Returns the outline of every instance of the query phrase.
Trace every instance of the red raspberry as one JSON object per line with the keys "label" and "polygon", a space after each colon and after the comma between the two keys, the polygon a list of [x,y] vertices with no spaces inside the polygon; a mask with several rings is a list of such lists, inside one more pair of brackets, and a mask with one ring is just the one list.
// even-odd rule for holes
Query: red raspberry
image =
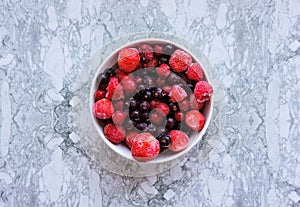
{"label": "red raspberry", "polygon": [[122,125],[126,117],[126,114],[124,112],[120,111],[116,111],[116,112],[112,114],[112,119],[114,124],[117,125]]}
{"label": "red raspberry", "polygon": [[157,66],[158,64],[158,63],[157,59],[153,58],[155,59],[152,59],[143,64],[143,68],[152,68]]}
{"label": "red raspberry", "polygon": [[157,71],[156,71],[159,77],[164,78],[166,78],[170,73],[170,67],[166,64],[161,64],[157,69]]}
{"label": "red raspberry", "polygon": [[195,110],[192,110],[188,112],[185,117],[185,121],[187,125],[187,126],[196,131],[201,130],[203,127],[205,123],[205,118],[199,111]]}
{"label": "red raspberry", "polygon": [[139,53],[137,49],[133,48],[124,48],[119,52],[118,61],[119,68],[124,72],[128,72],[127,73],[134,71],[137,67],[139,65],[140,59]]}
{"label": "red raspberry", "polygon": [[170,109],[167,104],[163,103],[159,103],[156,105],[156,109],[157,108],[161,110],[162,110],[165,115],[168,115],[170,111]]}
{"label": "red raspberry", "polygon": [[120,100],[118,101],[113,101],[114,108],[118,110],[123,110],[124,102]]}
{"label": "red raspberry", "polygon": [[150,103],[150,107],[151,109],[156,108],[157,104],[160,103],[159,101],[155,100],[151,100]]}
{"label": "red raspberry", "polygon": [[189,110],[190,106],[190,102],[186,99],[185,99],[177,104],[179,104],[179,107],[181,111],[185,111]]}
{"label": "red raspberry", "polygon": [[105,93],[107,93],[103,90],[98,90],[94,93],[94,97],[95,101],[97,101],[105,97]]}
{"label": "red raspberry", "polygon": [[210,97],[213,93],[213,89],[211,85],[207,82],[205,81],[198,81],[195,87],[194,92],[195,95],[198,102],[202,103],[206,101],[210,100]]}
{"label": "red raspberry", "polygon": [[154,53],[156,57],[161,57],[163,53],[163,47],[160,45],[155,45],[154,48]]}
{"label": "red raspberry", "polygon": [[143,44],[138,47],[138,51],[140,52],[140,56],[143,61],[148,61],[152,60],[154,56],[153,55],[153,49],[150,45],[146,44]]}
{"label": "red raspberry", "polygon": [[123,71],[119,69],[119,70],[116,71],[116,75],[120,81],[122,81],[127,78],[128,78],[128,73],[124,73]]}
{"label": "red raspberry", "polygon": [[157,108],[155,109],[153,109],[150,113],[150,120],[152,124],[153,122],[153,124],[158,126],[159,125],[162,123],[165,116],[164,112],[161,109]]}
{"label": "red raspberry", "polygon": [[149,133],[142,133],[137,135],[136,135],[132,142],[131,152],[134,159],[140,162],[145,162],[153,159],[158,156],[160,149],[159,141],[151,134]]}
{"label": "red raspberry", "polygon": [[131,79],[129,78],[124,79],[121,83],[121,84],[123,87],[124,92],[127,94],[131,94],[135,92],[136,90],[136,86],[135,82]]}
{"label": "red raspberry", "polygon": [[178,49],[174,51],[170,58],[169,63],[174,72],[182,72],[186,71],[187,67],[192,63],[192,57],[187,53],[182,50]]}
{"label": "red raspberry", "polygon": [[93,112],[94,116],[100,119],[107,119],[111,118],[112,115],[114,111],[114,109],[110,100],[106,98],[102,98],[95,103],[93,107]]}
{"label": "red raspberry", "polygon": [[175,120],[178,121],[182,121],[184,117],[184,114],[181,112],[176,112],[174,115]]}
{"label": "red raspberry", "polygon": [[202,80],[203,75],[203,71],[201,66],[197,63],[192,63],[189,67],[188,66],[187,75],[190,80],[198,81]]}
{"label": "red raspberry", "polygon": [[106,91],[107,89],[106,98],[111,99],[117,100],[123,98],[124,98],[123,91],[123,90],[120,84],[119,83],[118,78],[116,77],[111,77],[107,87],[106,89]]}
{"label": "red raspberry", "polygon": [[136,132],[129,132],[127,136],[126,137],[126,143],[129,148],[131,148],[132,144],[132,142],[135,137],[138,133]]}
{"label": "red raspberry", "polygon": [[114,124],[110,123],[108,124],[104,127],[104,133],[107,139],[112,142],[115,143],[119,143],[125,140],[126,136],[125,138],[124,131],[121,130],[121,128],[117,128]]}
{"label": "red raspberry", "polygon": [[202,103],[197,100],[196,99],[195,95],[193,94],[191,94],[190,97],[190,107],[191,109],[202,110],[203,106],[204,106],[205,102]]}
{"label": "red raspberry", "polygon": [[183,88],[178,85],[173,85],[173,86],[170,92],[171,96],[171,97],[174,101],[179,102],[186,98],[187,97],[187,93],[186,92]]}
{"label": "red raspberry", "polygon": [[170,150],[174,152],[178,152],[183,150],[187,148],[188,146],[189,140],[187,135],[183,132],[179,130],[173,130],[168,133],[168,134],[171,138],[171,144],[169,148]]}

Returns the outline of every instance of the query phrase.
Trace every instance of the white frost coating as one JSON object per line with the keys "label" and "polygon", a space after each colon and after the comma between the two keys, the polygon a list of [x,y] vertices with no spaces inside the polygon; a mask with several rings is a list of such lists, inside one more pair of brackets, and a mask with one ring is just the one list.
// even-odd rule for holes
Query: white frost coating
{"label": "white frost coating", "polygon": [[49,29],[53,30],[52,31],[56,30],[57,26],[58,28],[57,16],[55,10],[56,9],[52,6],[49,6],[47,11],[48,17],[48,25]]}
{"label": "white frost coating", "polygon": [[266,102],[266,115],[265,119],[266,127],[266,139],[268,147],[268,156],[271,160],[271,164],[275,170],[279,167],[279,155],[280,151],[279,146],[279,133],[278,129],[274,123],[276,123],[276,119],[278,118],[278,114],[276,113],[278,110],[279,106],[280,88],[279,89],[280,81],[279,74],[277,71],[273,73],[272,80],[269,85],[268,90]]}
{"label": "white frost coating", "polygon": [[217,17],[216,21],[216,25],[218,29],[223,29],[226,25],[226,18],[227,8],[226,4],[222,3],[222,5],[221,3],[218,9]]}
{"label": "white frost coating", "polygon": [[53,153],[51,157],[51,162],[43,168],[42,172],[43,176],[43,180],[46,187],[46,190],[48,190],[50,196],[50,200],[53,202],[57,201],[59,197],[61,188],[62,188],[64,172],[64,163],[62,159],[62,153],[60,149],[56,149]]}
{"label": "white frost coating", "polygon": [[0,138],[0,151],[2,156],[4,157],[8,154],[9,148],[9,142],[11,130],[11,124],[12,120],[11,111],[11,104],[9,94],[9,86],[7,82],[5,80],[2,84],[1,89],[1,100],[2,118],[2,122],[1,127],[2,125],[1,131]]}
{"label": "white frost coating", "polygon": [[67,13],[68,13],[70,18],[73,19],[80,21],[81,19],[81,4],[82,6],[81,0],[77,1],[79,0],[71,0],[67,2]]}
{"label": "white frost coating", "polygon": [[52,82],[57,91],[60,91],[63,86],[63,78],[65,74],[64,67],[63,68],[64,62],[64,55],[63,53],[61,44],[58,38],[54,38],[53,37],[51,46],[47,52],[45,59],[45,62],[44,69],[48,74],[52,76]]}

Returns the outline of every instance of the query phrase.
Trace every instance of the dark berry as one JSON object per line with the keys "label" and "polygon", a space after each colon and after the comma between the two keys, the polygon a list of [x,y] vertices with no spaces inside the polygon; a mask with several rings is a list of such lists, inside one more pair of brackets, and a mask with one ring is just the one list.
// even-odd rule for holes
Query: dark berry
{"label": "dark berry", "polygon": [[172,128],[175,126],[175,122],[173,118],[169,117],[168,117],[166,127],[168,130],[174,129]]}
{"label": "dark berry", "polygon": [[137,120],[139,117],[139,111],[136,110],[130,113],[130,118],[134,119],[132,120]]}
{"label": "dark berry", "polygon": [[129,105],[130,109],[135,110],[137,108],[137,104],[138,105],[136,100],[131,100]]}
{"label": "dark berry", "polygon": [[154,48],[154,55],[157,57],[161,57],[163,53],[163,47],[160,45],[155,45]]}
{"label": "dark berry", "polygon": [[157,99],[161,99],[163,94],[163,90],[161,88],[157,88],[153,90],[152,94],[153,98]]}
{"label": "dark berry", "polygon": [[150,104],[146,101],[142,101],[139,106],[139,109],[142,111],[146,111],[150,109]]}
{"label": "dark berry", "polygon": [[144,121],[149,120],[149,113],[147,112],[145,112],[140,115],[140,120]]}
{"label": "dark berry", "polygon": [[108,68],[106,72],[105,71],[105,75],[108,77],[111,77],[116,75],[116,71],[114,69],[110,68]]}
{"label": "dark berry", "polygon": [[147,124],[145,123],[138,123],[136,126],[136,127],[138,130],[142,130],[142,131],[146,129],[147,128]]}
{"label": "dark berry", "polygon": [[147,100],[151,99],[151,95],[152,95],[150,90],[146,90],[143,97],[146,101]]}
{"label": "dark berry", "polygon": [[176,112],[178,109],[177,104],[174,102],[170,102],[169,105],[170,110],[174,112]]}
{"label": "dark berry", "polygon": [[163,50],[164,54],[169,55],[171,55],[175,49],[174,45],[169,44],[165,45],[165,46]]}
{"label": "dark berry", "polygon": [[169,60],[169,57],[171,56],[164,55],[163,56],[159,58],[159,65],[163,64],[167,64]]}
{"label": "dark berry", "polygon": [[158,142],[159,140],[160,148],[165,149],[166,149],[170,146],[171,142],[171,137],[168,135],[163,133],[161,134],[157,137]]}

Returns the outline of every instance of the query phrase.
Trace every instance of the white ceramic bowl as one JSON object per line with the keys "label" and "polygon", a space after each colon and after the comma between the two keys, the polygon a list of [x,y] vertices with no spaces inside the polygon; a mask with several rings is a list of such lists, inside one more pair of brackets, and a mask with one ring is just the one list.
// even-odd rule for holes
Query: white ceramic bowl
{"label": "white ceramic bowl", "polygon": [[[118,144],[111,143],[104,135],[102,126],[100,126],[97,120],[93,114],[94,94],[98,87],[100,81],[99,76],[105,69],[111,67],[117,63],[118,53],[122,48],[131,47],[137,47],[142,44],[149,44],[153,45],[158,44],[164,45],[169,43],[174,45],[176,47],[185,51],[191,55],[194,61],[199,63],[203,69],[203,79],[210,83],[209,78],[206,72],[206,68],[205,64],[201,63],[197,57],[192,54],[190,51],[174,42],[162,39],[152,38],[147,39],[141,39],[127,44],[118,49],[113,52],[102,62],[97,71],[91,83],[90,95],[89,99],[90,105],[90,112],[94,126],[99,134],[101,139],[114,151],[121,156],[130,160],[135,161],[132,156],[130,149],[126,145],[122,143]],[[204,109],[203,114],[205,118],[205,124],[202,130],[198,133],[194,133],[189,139],[189,146],[184,150],[176,153],[169,150],[167,150],[161,153],[154,159],[145,163],[161,163],[170,161],[180,157],[185,154],[197,144],[201,140],[207,129],[209,125],[211,119],[213,108],[213,95],[208,103],[207,101]]]}

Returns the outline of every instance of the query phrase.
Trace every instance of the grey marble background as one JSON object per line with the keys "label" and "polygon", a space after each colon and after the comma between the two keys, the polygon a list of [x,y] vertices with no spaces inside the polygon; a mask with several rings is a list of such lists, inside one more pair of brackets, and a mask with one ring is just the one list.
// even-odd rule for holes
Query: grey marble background
{"label": "grey marble background", "polygon": [[[0,5],[0,196],[0,206],[179,206],[300,206],[300,129],[299,125],[300,101],[300,0],[281,1],[219,0],[208,1],[200,0],[125,1],[59,0],[50,1],[41,0],[1,0]],[[198,162],[192,155],[165,172],[154,176],[134,178],[113,174],[95,163],[80,146],[80,138],[74,131],[75,127],[70,116],[75,103],[76,82],[86,61],[100,48],[118,37],[133,33],[150,31],[169,32],[187,40],[199,48],[211,61],[223,84],[226,97],[226,122],[218,145],[204,162]]]}

